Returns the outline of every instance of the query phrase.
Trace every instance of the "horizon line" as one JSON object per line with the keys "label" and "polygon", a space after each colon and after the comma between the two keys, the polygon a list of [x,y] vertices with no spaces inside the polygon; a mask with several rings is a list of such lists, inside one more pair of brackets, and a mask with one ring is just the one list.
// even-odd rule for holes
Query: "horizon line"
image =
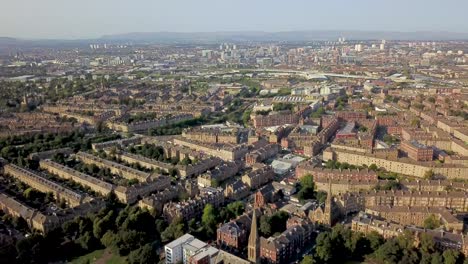
{"label": "horizon line", "polygon": [[401,33],[405,34],[412,33],[436,33],[459,34],[468,34],[468,32],[445,30],[371,30],[349,29],[331,29],[327,30],[321,29],[299,29],[297,30],[281,30],[277,31],[259,30],[229,30],[207,31],[169,31],[165,30],[157,31],[131,31],[119,33],[102,33],[98,36],[66,37],[28,37],[20,36],[18,37],[2,35],[0,38],[7,38],[16,40],[31,41],[44,41],[65,40],[69,41],[88,40],[98,40],[110,36],[114,36],[134,34],[156,34],[160,33],[177,34],[199,34],[242,33],[263,33],[268,34],[302,32],[331,32],[338,33],[340,32],[347,33],[351,32],[356,33]]}

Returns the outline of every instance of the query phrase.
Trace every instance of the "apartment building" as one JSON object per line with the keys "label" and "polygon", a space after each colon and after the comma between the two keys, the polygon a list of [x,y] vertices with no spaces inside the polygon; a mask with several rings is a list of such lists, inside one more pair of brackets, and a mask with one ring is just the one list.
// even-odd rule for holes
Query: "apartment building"
{"label": "apartment building", "polygon": [[159,191],[158,192],[145,197],[138,202],[138,206],[141,208],[145,208],[153,212],[158,215],[162,214],[164,204],[178,197],[180,192],[184,188],[180,185],[170,185],[163,190]]}
{"label": "apartment building", "polygon": [[166,219],[170,222],[176,219],[181,219],[184,221],[188,221],[191,219],[196,218],[202,215],[205,205],[210,204],[217,208],[224,203],[224,195],[221,189],[209,188],[203,188],[200,192],[200,194],[194,198],[183,202],[170,202],[165,204],[163,208],[163,214]]}
{"label": "apartment building", "polygon": [[380,167],[392,172],[423,178],[427,171],[431,170],[436,174],[444,176],[448,178],[466,178],[468,175],[468,167],[458,164],[439,164],[432,162],[419,162],[408,159],[392,159],[384,158],[374,154],[362,153],[340,149],[329,148],[324,151],[323,156],[325,161],[334,160],[344,163],[345,162],[349,164],[360,166],[364,164],[375,164]]}
{"label": "apartment building", "polygon": [[237,144],[246,142],[248,131],[244,129],[236,128],[212,127],[198,127],[194,128],[189,128],[185,129],[182,133],[182,137],[192,140],[210,143],[222,143]]}
{"label": "apartment building", "polygon": [[14,217],[19,217],[23,218],[31,229],[36,230],[42,233],[47,233],[52,230],[62,226],[62,224],[73,219],[78,216],[82,216],[90,213],[94,213],[102,209],[104,202],[100,200],[95,199],[72,208],[58,209],[52,213],[45,213],[34,209],[24,204],[5,194],[0,193],[0,210]]}
{"label": "apartment building", "polygon": [[225,197],[229,199],[229,200],[236,201],[244,198],[250,195],[250,187],[240,180],[237,180],[233,182],[226,185],[224,193]]}
{"label": "apartment building", "polygon": [[202,152],[208,155],[218,157],[226,161],[232,161],[239,160],[245,157],[245,155],[248,151],[247,145],[243,144],[239,145],[221,144],[211,144],[198,142],[186,139],[179,138],[175,138],[173,141],[175,145],[179,145]]}
{"label": "apartment building", "polygon": [[361,119],[366,119],[367,117],[367,113],[363,111],[339,111],[334,115],[338,118],[344,120],[348,122],[355,121],[357,121]]}
{"label": "apartment building", "polygon": [[12,177],[41,192],[47,193],[48,192],[52,192],[56,200],[65,200],[67,204],[71,207],[75,207],[84,203],[88,202],[93,199],[83,194],[78,193],[59,184],[47,179],[32,171],[28,169],[23,168],[13,164],[8,164],[4,166],[4,173]]}
{"label": "apartment building", "polygon": [[183,260],[183,249],[182,247],[184,244],[194,240],[196,238],[190,234],[186,234],[166,245],[165,246],[165,254],[166,264],[177,264],[182,262]]}
{"label": "apartment building", "polygon": [[69,179],[82,185],[91,188],[95,192],[100,194],[104,196],[108,195],[111,191],[115,189],[114,185],[106,182],[99,179],[80,172],[50,160],[41,160],[39,163],[41,169],[47,170],[50,173],[64,179]]}
{"label": "apartment building", "polygon": [[458,234],[444,231],[424,229],[410,226],[406,226],[389,221],[387,221],[381,218],[363,213],[361,213],[352,220],[351,228],[353,231],[368,234],[372,232],[376,232],[381,235],[386,239],[398,236],[405,231],[409,231],[415,236],[415,240],[419,242],[421,234],[426,234],[432,237],[435,243],[437,249],[443,251],[448,249],[452,249],[463,252],[464,254],[468,254],[468,244],[466,243],[467,237],[463,234]]}
{"label": "apartment building", "polygon": [[143,182],[147,180],[150,176],[150,173],[143,172],[123,165],[115,162],[100,158],[91,154],[79,151],[75,156],[77,159],[86,164],[93,164],[101,168],[105,168],[109,169],[112,173],[124,178],[129,179],[136,179]]}
{"label": "apartment building", "polygon": [[243,168],[243,164],[240,162],[226,162],[197,177],[197,182],[199,186],[204,187],[216,187],[212,185],[217,185],[222,182],[236,175],[239,171],[239,170]]}
{"label": "apartment building", "polygon": [[131,123],[127,123],[116,121],[110,121],[106,122],[107,127],[113,130],[127,133],[134,132],[145,132],[149,129],[165,126],[193,119],[195,117],[191,114],[182,114],[178,115],[170,116],[172,115],[151,120],[135,122]]}
{"label": "apartment building", "polygon": [[169,187],[172,179],[168,176],[160,175],[159,176],[150,178],[144,182],[140,182],[134,185],[128,186],[117,186],[114,191],[117,197],[121,202],[126,203],[135,203],[138,199],[148,195],[154,192],[160,191],[165,189]]}
{"label": "apartment building", "polygon": [[386,219],[386,220],[398,223],[404,225],[415,225],[423,228],[425,220],[432,216],[439,220],[446,230],[454,231],[459,233],[463,231],[463,222],[455,217],[450,210],[442,207],[408,206],[370,206],[364,211],[368,214]]}
{"label": "apartment building", "polygon": [[403,141],[400,146],[400,150],[404,152],[408,155],[408,157],[416,161],[429,161],[433,160],[434,151],[433,148],[421,144],[414,140],[410,140],[412,141]]}
{"label": "apartment building", "polygon": [[408,191],[404,190],[394,191],[377,191],[367,191],[352,193],[345,193],[341,195],[336,199],[337,207],[340,208],[340,213],[343,215],[347,215],[352,212],[364,211],[367,208],[375,206],[389,206],[393,207],[397,206],[416,207],[436,207],[447,208],[459,212],[466,212],[468,209],[468,196],[466,192],[460,191],[447,192],[447,191],[440,192],[428,191]]}
{"label": "apartment building", "polygon": [[304,246],[310,242],[312,230],[312,224],[303,220],[299,221],[293,218],[288,220],[287,229],[278,236],[274,236],[267,238],[260,237],[260,259],[262,263],[275,264],[288,263],[299,257],[300,250],[304,248]]}
{"label": "apartment building", "polygon": [[312,175],[315,181],[320,180],[364,180],[369,181],[378,179],[377,173],[368,169],[363,169],[361,170],[357,169],[353,170],[349,169],[329,169],[317,166],[307,162],[303,162],[296,167],[295,174],[297,178],[301,178],[306,175]]}
{"label": "apartment building", "polygon": [[290,111],[281,111],[279,112],[272,112],[267,115],[259,115],[259,114],[252,116],[253,124],[254,128],[260,128],[274,126],[279,126],[289,124],[298,124],[300,117],[300,115],[293,113]]}
{"label": "apartment building", "polygon": [[250,165],[264,161],[277,155],[280,150],[280,146],[277,144],[269,144],[254,150],[250,152],[245,155],[246,165]]}
{"label": "apartment building", "polygon": [[273,169],[272,167],[268,165],[264,165],[248,173],[243,175],[241,179],[243,183],[247,185],[251,189],[256,189],[264,185],[270,181],[273,180],[275,174]]}
{"label": "apartment building", "polygon": [[[249,239],[249,235],[252,223],[253,211],[249,211],[226,223],[220,226],[217,230],[217,245],[219,246],[226,247],[230,249],[241,250],[246,247]],[[256,215],[260,215],[261,213],[259,209],[253,209],[256,210]]]}
{"label": "apartment building", "polygon": [[91,145],[93,150],[96,151],[102,150],[113,147],[123,147],[135,144],[139,144],[141,142],[142,138],[141,136],[133,136],[133,137],[108,141],[100,143],[92,143]]}

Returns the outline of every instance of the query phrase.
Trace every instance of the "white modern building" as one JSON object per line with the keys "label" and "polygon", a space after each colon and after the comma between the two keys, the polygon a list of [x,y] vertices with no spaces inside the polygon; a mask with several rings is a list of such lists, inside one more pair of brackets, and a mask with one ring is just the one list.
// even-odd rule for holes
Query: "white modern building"
{"label": "white modern building", "polygon": [[206,243],[196,238],[192,240],[187,242],[183,245],[182,244],[183,254],[183,264],[188,264],[191,257],[195,255],[199,250],[207,246],[207,243]]}
{"label": "white modern building", "polygon": [[183,261],[183,245],[195,239],[193,235],[188,234],[186,234],[166,245],[165,248],[166,264],[174,264],[179,263]]}

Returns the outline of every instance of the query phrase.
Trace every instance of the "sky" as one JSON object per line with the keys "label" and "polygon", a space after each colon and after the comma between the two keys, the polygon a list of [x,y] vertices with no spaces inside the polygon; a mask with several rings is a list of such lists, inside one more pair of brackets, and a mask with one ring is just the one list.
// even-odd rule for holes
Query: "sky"
{"label": "sky", "polygon": [[0,0],[0,36],[33,39],[58,39],[96,38],[102,35],[135,32],[157,32],[161,31],[178,32],[258,31],[276,32],[281,31],[314,30],[413,31],[433,31],[468,32],[468,0]]}

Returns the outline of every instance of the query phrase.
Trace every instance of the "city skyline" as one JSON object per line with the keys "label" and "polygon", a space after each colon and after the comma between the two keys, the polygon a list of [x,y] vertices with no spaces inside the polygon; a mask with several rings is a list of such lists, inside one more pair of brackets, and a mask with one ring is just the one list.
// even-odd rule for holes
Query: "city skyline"
{"label": "city skyline", "polygon": [[189,2],[180,0],[168,2],[142,0],[137,3],[122,1],[112,1],[106,0],[96,3],[89,0],[71,3],[54,0],[39,1],[21,0],[6,4],[0,20],[3,25],[9,25],[0,29],[0,36],[29,39],[69,39],[98,38],[104,35],[121,34],[135,32],[219,32],[253,31],[270,32],[330,30],[388,31],[399,32],[426,31],[441,31],[463,33],[468,33],[468,26],[465,22],[463,11],[468,7],[468,3],[454,0],[445,1],[443,5],[454,8],[440,8],[440,1],[415,1],[407,2],[400,0],[376,4],[368,0],[361,0],[350,3],[338,0],[326,2],[297,0],[281,3],[262,0],[253,2],[242,0],[234,2],[227,1],[222,3],[211,0]]}
{"label": "city skyline", "polygon": [[387,1],[351,0],[236,0],[136,0],[61,1],[3,0],[0,15],[0,231],[0,263],[204,264],[425,263],[468,264],[468,24],[466,17],[468,1],[402,0]]}

